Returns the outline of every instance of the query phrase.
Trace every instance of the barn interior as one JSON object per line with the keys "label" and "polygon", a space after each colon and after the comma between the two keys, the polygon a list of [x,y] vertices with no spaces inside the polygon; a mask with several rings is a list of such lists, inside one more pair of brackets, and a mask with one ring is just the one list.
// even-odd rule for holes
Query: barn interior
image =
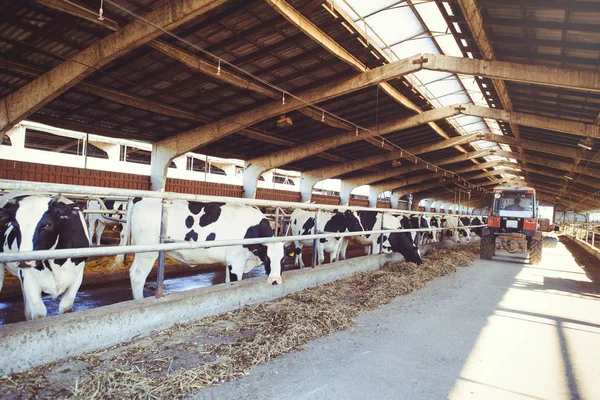
{"label": "barn interior", "polygon": [[[94,134],[153,143],[152,154],[132,151],[131,158],[152,165],[151,189],[164,189],[165,172],[174,157],[188,151],[245,161],[244,196],[253,198],[260,174],[275,167],[303,172],[303,200],[309,200],[315,182],[329,178],[342,179],[341,203],[346,204],[353,188],[370,184],[375,197],[391,193],[400,197],[411,195],[415,208],[421,199],[452,200],[461,195],[475,208],[489,204],[492,187],[500,185],[533,186],[543,202],[587,213],[600,207],[600,144],[600,81],[597,62],[600,57],[600,1],[526,0],[382,0],[366,2],[353,0],[217,0],[209,1],[159,0],[2,0],[0,20],[0,128],[5,146],[10,143],[3,135],[24,119]],[[74,142],[56,142],[41,134],[31,136],[32,145],[61,152],[73,151]]]}

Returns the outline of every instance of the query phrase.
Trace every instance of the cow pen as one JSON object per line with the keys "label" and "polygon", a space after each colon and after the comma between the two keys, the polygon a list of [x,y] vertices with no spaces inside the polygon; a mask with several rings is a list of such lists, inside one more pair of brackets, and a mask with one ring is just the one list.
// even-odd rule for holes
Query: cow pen
{"label": "cow pen", "polygon": [[[238,308],[243,305],[274,299],[299,290],[350,276],[360,271],[378,269],[387,261],[400,258],[393,253],[359,257],[304,270],[286,271],[283,284],[276,287],[266,285],[262,280],[255,279],[182,292],[172,293],[163,297],[161,291],[164,278],[164,256],[160,258],[156,298],[139,301],[129,301],[63,315],[1,326],[0,333],[3,338],[0,350],[5,356],[0,364],[0,373],[5,374],[20,371],[40,364],[106,347],[179,324]],[[441,214],[359,207],[322,205],[235,198],[225,198],[161,192],[73,186],[10,181],[0,181],[2,189],[46,193],[60,193],[67,196],[91,197],[95,196],[127,198],[140,197],[162,198],[165,205],[172,200],[205,201],[215,201],[262,206],[276,207],[276,216],[281,208],[303,208],[316,212],[332,210],[375,211],[396,215],[419,214]],[[279,242],[294,240],[315,240],[334,237],[349,237],[367,234],[387,234],[395,232],[419,232],[427,230],[442,230],[443,228],[397,230],[377,229],[369,231],[334,233],[321,233],[309,235],[205,242],[176,242],[164,240],[158,245],[105,246],[101,247],[61,250],[53,250],[0,254],[0,262],[25,261],[73,257],[110,256],[119,254],[158,251],[164,254],[169,250],[190,249],[237,245]],[[22,345],[23,339],[33,344],[25,351]],[[424,245],[421,251],[426,252],[436,246]],[[58,354],[56,348],[62,349]]]}

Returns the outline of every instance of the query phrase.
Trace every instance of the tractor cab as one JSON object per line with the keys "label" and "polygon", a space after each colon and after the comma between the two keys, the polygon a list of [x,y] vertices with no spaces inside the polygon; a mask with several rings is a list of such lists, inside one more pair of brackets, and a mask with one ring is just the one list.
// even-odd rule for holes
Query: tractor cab
{"label": "tractor cab", "polygon": [[542,239],[541,233],[538,229],[538,222],[537,218],[538,212],[535,189],[528,187],[497,187],[493,191],[494,195],[491,214],[488,218],[487,227],[483,229],[480,254],[482,259],[491,259],[497,250],[505,250],[511,253],[524,253],[529,251],[530,262],[537,265],[541,260]]}

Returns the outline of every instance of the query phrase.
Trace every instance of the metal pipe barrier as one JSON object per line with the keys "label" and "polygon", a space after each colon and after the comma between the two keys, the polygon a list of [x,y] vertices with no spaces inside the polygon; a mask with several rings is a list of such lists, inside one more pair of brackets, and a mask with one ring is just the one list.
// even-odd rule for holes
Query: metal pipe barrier
{"label": "metal pipe barrier", "polygon": [[[317,259],[317,240],[324,238],[334,238],[372,234],[386,234],[398,232],[416,232],[461,229],[465,227],[447,228],[423,228],[392,230],[383,230],[383,217],[380,230],[353,232],[316,234],[310,235],[277,237],[277,231],[280,208],[301,208],[315,211],[314,230],[318,227],[319,212],[324,211],[344,210],[359,211],[373,211],[395,215],[443,215],[460,218],[461,214],[446,214],[405,210],[387,209],[353,206],[341,206],[236,198],[227,198],[228,203],[258,206],[276,207],[275,218],[275,237],[265,238],[202,242],[173,242],[166,236],[167,224],[165,208],[169,207],[171,200],[210,202],[224,202],[222,197],[165,192],[81,186],[61,184],[37,183],[7,180],[0,180],[0,188],[29,192],[56,193],[87,198],[107,197],[126,198],[141,197],[162,199],[161,214],[160,244],[147,246],[125,246],[78,249],[51,250],[0,254],[0,262],[31,261],[49,259],[98,256],[109,256],[118,254],[159,251],[159,263],[157,277],[157,298],[163,294],[166,251],[175,250],[189,250],[202,248],[290,241],[313,240],[312,268],[315,267]],[[378,252],[382,253],[382,244],[380,242]],[[107,209],[100,213],[109,213]],[[102,199],[97,199],[103,204]],[[484,225],[472,227],[484,227]]]}
{"label": "metal pipe barrier", "polygon": [[[245,239],[222,240],[205,242],[173,241],[158,244],[146,245],[108,246],[102,247],[48,250],[40,250],[24,252],[6,253],[0,253],[0,263],[43,260],[48,259],[59,259],[77,257],[110,256],[120,254],[152,252],[160,251],[191,250],[203,248],[270,243],[328,238],[349,237],[354,236],[397,233],[464,229],[466,227],[458,227],[454,228],[425,228],[365,231],[355,232],[325,233],[305,235],[272,237]],[[468,228],[484,227],[487,225],[476,225]]]}
{"label": "metal pipe barrier", "polygon": [[[129,198],[138,197],[205,202],[223,202],[223,197],[216,196],[198,195],[159,191],[154,191],[122,189],[88,186],[17,181],[0,179],[0,187],[4,190],[13,190],[48,193],[59,193],[63,195],[69,195]],[[389,213],[396,215],[446,215],[459,218],[462,214],[450,214],[421,211],[402,210],[386,208],[317,204],[279,201],[228,197],[225,202],[235,204],[241,204],[266,207],[299,208],[310,210],[332,211],[337,210],[366,211],[373,211]]]}

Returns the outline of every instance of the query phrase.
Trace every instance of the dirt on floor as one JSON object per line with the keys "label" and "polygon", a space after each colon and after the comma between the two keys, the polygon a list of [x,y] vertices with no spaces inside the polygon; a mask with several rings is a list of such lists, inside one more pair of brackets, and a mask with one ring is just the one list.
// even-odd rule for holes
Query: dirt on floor
{"label": "dirt on floor", "polygon": [[22,373],[0,378],[0,398],[7,399],[35,398],[79,398],[83,399],[104,398],[183,398],[215,383],[227,381],[247,374],[255,365],[264,363],[285,353],[300,350],[306,342],[353,326],[355,317],[361,312],[389,303],[393,298],[424,287],[429,280],[455,272],[458,268],[472,265],[479,251],[478,243],[449,249],[434,251],[425,258],[423,266],[404,262],[388,262],[381,270],[359,273],[352,277],[289,295],[277,301],[246,306],[239,310],[173,328],[107,349],[87,354],[64,361],[38,367]]}

